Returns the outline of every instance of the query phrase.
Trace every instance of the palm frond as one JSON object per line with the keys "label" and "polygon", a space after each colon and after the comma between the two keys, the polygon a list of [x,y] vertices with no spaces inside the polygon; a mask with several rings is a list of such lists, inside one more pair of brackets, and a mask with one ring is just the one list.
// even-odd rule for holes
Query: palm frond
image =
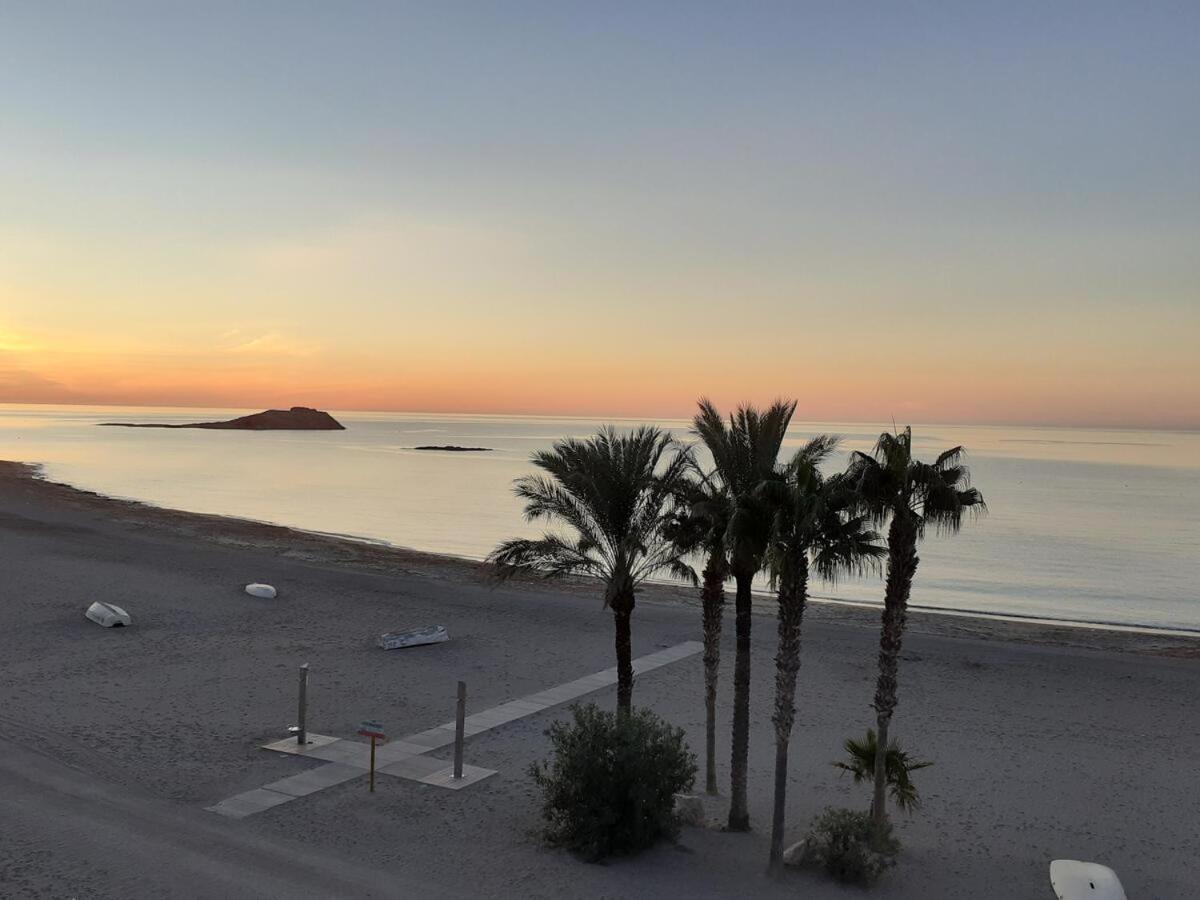
{"label": "palm frond", "polygon": [[[920,796],[911,778],[911,772],[932,766],[932,762],[912,759],[907,752],[903,751],[897,740],[889,740],[885,760],[885,770],[889,791],[898,808],[907,813],[911,812],[920,806]],[[874,729],[868,729],[865,738],[847,738],[843,745],[847,755],[847,761],[835,761],[832,766],[852,775],[855,784],[873,780],[875,760],[878,742]]]}
{"label": "palm frond", "polygon": [[505,579],[523,571],[550,577],[569,575],[601,575],[604,563],[592,555],[585,548],[571,544],[561,537],[553,534],[546,534],[540,539],[514,539],[503,542],[489,555],[488,561],[494,565],[499,578]]}
{"label": "palm frond", "polygon": [[533,455],[530,461],[545,474],[517,478],[513,490],[525,503],[525,516],[531,520],[545,520],[567,527],[574,535],[573,541],[549,532],[540,539],[515,539],[501,543],[489,557],[501,578],[526,569],[550,577],[572,574],[590,575],[604,579],[606,603],[659,572],[690,579],[696,577],[683,558],[686,552],[678,530],[686,507],[689,474],[695,468],[690,453],[675,442],[670,434],[652,426],[642,426],[624,434],[608,426],[589,439],[565,439]]}

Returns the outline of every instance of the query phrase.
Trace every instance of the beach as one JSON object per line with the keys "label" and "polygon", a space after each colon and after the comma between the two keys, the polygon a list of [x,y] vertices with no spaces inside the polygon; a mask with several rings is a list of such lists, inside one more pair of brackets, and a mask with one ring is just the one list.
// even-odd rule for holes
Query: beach
{"label": "beach", "polygon": [[[459,792],[385,777],[372,795],[358,778],[242,820],[223,819],[205,807],[313,766],[312,761],[261,750],[295,721],[296,667],[311,664],[309,729],[350,740],[364,719],[377,719],[399,737],[451,720],[456,680],[467,681],[470,710],[484,709],[609,668],[612,661],[612,621],[592,583],[520,581],[497,586],[478,562],[112,499],[37,479],[30,466],[0,463],[0,565],[5,626],[0,635],[0,890],[4,897],[293,896],[731,897],[843,897],[848,893],[814,874],[790,871],[778,883],[765,876],[774,741],[772,723],[775,627],[766,597],[755,622],[749,798],[754,833],[725,834],[716,827],[686,827],[678,840],[636,858],[591,866],[538,843],[538,796],[526,768],[549,751],[544,729],[567,712],[562,706],[468,738],[466,761],[498,773]],[[1200,880],[1200,830],[1190,800],[1200,788],[1192,737],[1200,731],[1200,640],[914,613],[906,639],[894,735],[932,767],[918,774],[924,808],[896,823],[906,851],[873,893],[888,898],[1051,896],[1046,867],[1055,858],[1091,859],[1116,868],[1130,897],[1189,897]],[[853,607],[813,603],[806,621],[788,799],[792,839],[827,805],[866,806],[868,793],[832,768],[843,741],[871,723],[878,613]],[[684,729],[694,751],[703,750],[704,709],[700,657],[692,656],[638,677],[633,698]],[[640,594],[632,628],[635,657],[701,638],[694,591],[656,585]],[[437,623],[452,636],[446,644],[385,653],[373,645],[380,631]],[[729,611],[722,664],[720,778],[726,785],[733,635]],[[82,616],[94,599],[118,603],[135,618],[130,629],[101,630]],[[250,599],[241,588],[257,580],[280,588],[275,601]],[[705,798],[710,821],[723,819],[725,798]],[[609,708],[616,692],[608,687],[588,697]]]}

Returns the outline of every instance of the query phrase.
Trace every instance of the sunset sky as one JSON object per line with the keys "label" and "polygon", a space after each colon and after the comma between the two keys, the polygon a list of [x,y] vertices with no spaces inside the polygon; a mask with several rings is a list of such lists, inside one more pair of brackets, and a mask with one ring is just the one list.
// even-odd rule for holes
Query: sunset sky
{"label": "sunset sky", "polygon": [[0,402],[182,405],[667,416],[686,414],[701,393],[723,403],[797,396],[802,419],[1052,423],[1200,428],[1200,3],[921,4],[349,3],[142,3],[6,4],[0,11]]}

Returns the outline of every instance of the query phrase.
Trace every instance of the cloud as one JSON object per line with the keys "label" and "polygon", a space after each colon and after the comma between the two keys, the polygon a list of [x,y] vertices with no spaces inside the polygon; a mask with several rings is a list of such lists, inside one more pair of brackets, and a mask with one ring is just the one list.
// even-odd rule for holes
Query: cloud
{"label": "cloud", "polygon": [[316,349],[315,345],[287,336],[277,331],[252,332],[241,329],[232,329],[223,335],[218,349],[223,353],[241,355],[291,356],[295,357],[311,355]]}
{"label": "cloud", "polygon": [[4,355],[0,355],[0,402],[17,403],[75,403],[88,402],[89,398],[59,382],[24,368],[12,365],[5,360]]}

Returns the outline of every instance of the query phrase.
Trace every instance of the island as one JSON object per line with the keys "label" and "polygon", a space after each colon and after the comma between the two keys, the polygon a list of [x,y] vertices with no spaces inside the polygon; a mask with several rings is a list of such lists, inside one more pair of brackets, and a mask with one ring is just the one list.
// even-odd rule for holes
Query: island
{"label": "island", "polygon": [[181,429],[186,428],[232,430],[345,430],[344,426],[326,412],[306,407],[297,406],[286,410],[272,409],[226,421],[177,424],[153,423],[128,423],[110,422],[97,424],[112,427]]}
{"label": "island", "polygon": [[425,446],[419,446],[411,449],[422,451],[438,451],[461,452],[492,452],[494,448],[480,447],[468,447],[452,445],[427,445]]}

